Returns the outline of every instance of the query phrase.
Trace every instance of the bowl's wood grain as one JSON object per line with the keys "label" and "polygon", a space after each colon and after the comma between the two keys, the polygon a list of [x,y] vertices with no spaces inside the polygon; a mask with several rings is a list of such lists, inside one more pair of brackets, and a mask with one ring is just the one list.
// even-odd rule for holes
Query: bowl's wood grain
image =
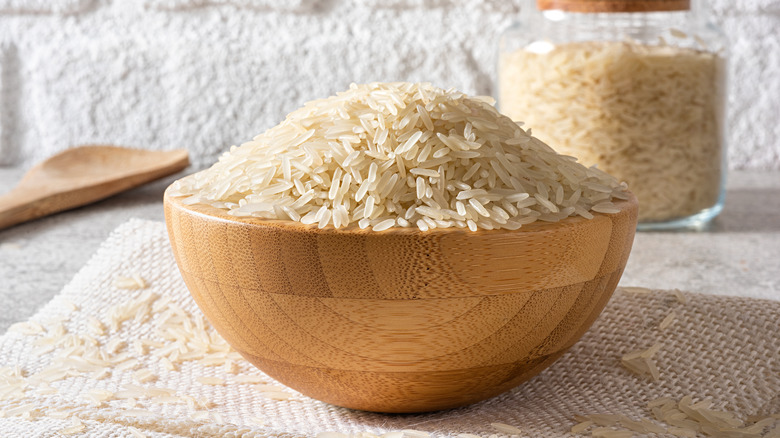
{"label": "bowl's wood grain", "polygon": [[281,382],[309,396],[341,406],[381,412],[419,412],[460,406],[496,395],[532,377],[553,362],[582,336],[605,306],[619,280],[632,246],[637,214],[636,199],[619,203],[622,212],[610,215],[598,214],[592,221],[574,217],[557,224],[532,224],[517,231],[485,231],[392,229],[382,232],[324,229],[289,222],[230,217],[221,210],[201,205],[187,206],[166,194],[165,213],[170,239],[183,277],[196,302],[223,337],[252,363]]}

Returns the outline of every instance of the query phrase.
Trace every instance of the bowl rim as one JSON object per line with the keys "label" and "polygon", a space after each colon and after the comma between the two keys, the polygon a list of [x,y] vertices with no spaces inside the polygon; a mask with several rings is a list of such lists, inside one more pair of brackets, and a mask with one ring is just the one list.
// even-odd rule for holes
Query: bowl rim
{"label": "bowl rim", "polygon": [[608,219],[634,211],[638,211],[638,201],[635,195],[630,191],[626,191],[629,197],[625,200],[613,199],[613,204],[621,210],[616,213],[601,213],[591,211],[594,219],[588,219],[581,216],[571,216],[558,222],[550,222],[538,221],[524,225],[516,230],[500,229],[471,231],[467,228],[435,228],[427,231],[423,231],[416,227],[392,227],[386,230],[376,231],[369,228],[362,229],[355,225],[335,229],[331,224],[321,229],[315,224],[303,224],[296,221],[229,215],[225,210],[202,203],[186,205],[182,201],[184,197],[171,195],[173,183],[164,192],[163,201],[164,205],[186,211],[190,214],[206,219],[246,226],[265,228],[275,228],[290,231],[353,235],[409,235],[432,236],[439,234],[447,234],[460,233],[478,236],[487,234],[549,232],[553,230],[577,226],[582,223],[589,223],[600,218]]}

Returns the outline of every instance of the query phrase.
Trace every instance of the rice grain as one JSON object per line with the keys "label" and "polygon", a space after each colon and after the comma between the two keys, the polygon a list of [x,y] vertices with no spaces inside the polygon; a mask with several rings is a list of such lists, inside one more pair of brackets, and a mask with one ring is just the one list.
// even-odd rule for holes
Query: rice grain
{"label": "rice grain", "polygon": [[[499,91],[502,111],[515,120],[522,120],[534,128],[535,135],[565,154],[579,157],[585,165],[594,165],[629,183],[642,204],[639,214],[639,222],[664,220],[688,216],[717,204],[721,179],[723,100],[723,58],[709,51],[658,44],[644,44],[634,41],[594,41],[550,45],[547,51],[533,50],[533,46],[503,53],[499,62]],[[610,212],[612,208],[598,207],[594,211]],[[677,31],[671,31],[674,37],[682,37]]]}
{"label": "rice grain", "polygon": [[[228,152],[210,168],[175,182],[171,194],[185,197],[185,204],[204,203],[227,211],[231,215],[298,221],[321,228],[369,227],[378,232],[395,227],[415,226],[424,231],[455,226],[484,229],[517,228],[540,219],[554,222],[573,215],[592,218],[592,211],[610,214],[619,211],[610,200],[625,199],[626,186],[602,172],[590,169],[558,154],[481,99],[423,84],[401,83],[375,83],[355,86],[330,98],[314,101],[289,114],[284,122]],[[534,203],[519,203],[532,196]]]}
{"label": "rice grain", "polygon": [[499,432],[504,433],[510,435],[517,435],[522,434],[522,430],[516,427],[503,423],[491,423],[491,427],[492,427]]}

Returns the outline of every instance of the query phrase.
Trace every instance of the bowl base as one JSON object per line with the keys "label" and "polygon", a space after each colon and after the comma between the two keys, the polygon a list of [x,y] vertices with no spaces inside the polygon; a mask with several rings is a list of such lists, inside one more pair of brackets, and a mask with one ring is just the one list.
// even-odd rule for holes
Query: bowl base
{"label": "bowl base", "polygon": [[372,372],[326,369],[292,364],[260,358],[241,352],[244,357],[271,377],[283,383],[294,382],[295,389],[312,398],[338,406],[358,410],[385,413],[420,413],[461,407],[496,396],[530,379],[549,366],[563,354],[565,350],[529,361],[468,369],[433,372]]}

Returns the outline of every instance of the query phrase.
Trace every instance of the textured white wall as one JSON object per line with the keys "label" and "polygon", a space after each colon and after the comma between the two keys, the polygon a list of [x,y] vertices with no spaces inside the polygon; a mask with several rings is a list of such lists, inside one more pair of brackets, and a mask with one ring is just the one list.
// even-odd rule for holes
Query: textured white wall
{"label": "textured white wall", "polygon": [[[517,17],[522,0],[41,0],[0,0],[0,165],[29,165],[69,146],[85,143],[111,143],[161,149],[188,147],[195,162],[208,165],[225,149],[269,128],[304,101],[333,94],[354,82],[398,80],[424,81],[473,93],[488,94],[493,92],[494,58],[498,35]],[[780,0],[713,0],[714,19],[731,37],[733,49],[729,155],[732,168],[780,169]]]}

